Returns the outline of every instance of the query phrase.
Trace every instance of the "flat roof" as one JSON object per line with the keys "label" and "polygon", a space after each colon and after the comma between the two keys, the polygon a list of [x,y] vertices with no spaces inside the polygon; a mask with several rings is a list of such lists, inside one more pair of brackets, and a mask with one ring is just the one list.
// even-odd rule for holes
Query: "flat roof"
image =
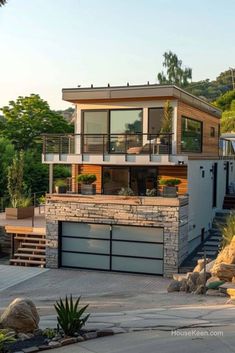
{"label": "flat roof", "polygon": [[141,99],[145,100],[174,98],[184,102],[198,109],[206,112],[209,114],[219,118],[221,117],[221,110],[200,98],[193,95],[174,85],[168,85],[149,84],[145,85],[110,86],[104,87],[88,87],[66,88],[62,89],[62,96],[63,100],[73,103],[89,103],[103,101],[141,100]]}

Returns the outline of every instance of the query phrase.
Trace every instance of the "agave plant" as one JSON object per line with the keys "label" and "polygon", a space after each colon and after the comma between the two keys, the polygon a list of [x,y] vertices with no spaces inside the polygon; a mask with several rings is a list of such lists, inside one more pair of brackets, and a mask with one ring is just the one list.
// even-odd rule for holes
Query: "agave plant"
{"label": "agave plant", "polygon": [[83,326],[84,326],[90,315],[83,315],[88,306],[88,305],[81,307],[80,309],[78,308],[81,296],[75,301],[72,296],[71,294],[69,299],[66,295],[64,302],[61,298],[56,303],[54,306],[58,316],[57,317],[58,324],[59,326],[63,331],[66,336],[72,336],[76,333],[74,332],[79,332]]}
{"label": "agave plant", "polygon": [[2,329],[1,331],[0,329],[0,352],[4,352],[4,346],[9,344],[15,342],[16,340],[13,334],[6,330]]}

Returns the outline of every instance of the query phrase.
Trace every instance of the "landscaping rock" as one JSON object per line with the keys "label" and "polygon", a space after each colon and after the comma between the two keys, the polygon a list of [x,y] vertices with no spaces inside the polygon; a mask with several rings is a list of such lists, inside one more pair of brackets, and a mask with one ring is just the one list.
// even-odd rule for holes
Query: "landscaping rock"
{"label": "landscaping rock", "polygon": [[68,345],[74,343],[78,342],[77,341],[77,338],[75,337],[67,337],[69,338],[65,338],[61,339],[60,344],[63,346]]}
{"label": "landscaping rock", "polygon": [[187,291],[190,292],[194,292],[197,288],[197,281],[199,277],[199,273],[197,272],[192,272],[194,273],[190,273],[187,280]]}
{"label": "landscaping rock", "polygon": [[[204,257],[203,259],[199,259],[197,262],[197,264],[193,271],[194,272],[201,272],[204,268]],[[207,265],[210,261],[211,263],[211,259],[207,258],[206,259],[206,263]]]}
{"label": "landscaping rock", "polygon": [[105,330],[101,330],[97,331],[97,337],[102,337],[114,335],[114,333],[112,329],[103,329]]}
{"label": "landscaping rock", "polygon": [[187,274],[183,274],[177,273],[178,274],[173,274],[173,280],[176,280],[181,282],[183,280],[187,278]]}
{"label": "landscaping rock", "polygon": [[229,264],[225,263],[221,262],[223,263],[215,263],[211,271],[212,272],[212,276],[216,276],[217,277],[221,280],[227,282],[231,282],[233,277],[235,276],[235,264]]}
{"label": "landscaping rock", "polygon": [[60,342],[56,341],[52,341],[48,343],[48,346],[52,348],[55,348],[63,346],[62,345]]}
{"label": "landscaping rock", "polygon": [[194,292],[194,294],[195,294],[199,295],[204,294],[204,285],[199,285]]}
{"label": "landscaping rock", "polygon": [[25,353],[34,353],[39,351],[39,348],[36,346],[32,346],[34,347],[24,348],[21,350]]}
{"label": "landscaping rock", "polygon": [[186,292],[187,290],[187,279],[185,278],[181,280],[180,283],[181,284],[180,287],[180,291],[182,292]]}
{"label": "landscaping rock", "polygon": [[167,290],[169,293],[172,292],[176,291],[180,291],[181,284],[182,283],[176,280],[172,280],[169,285],[167,289]]}
{"label": "landscaping rock", "polygon": [[93,339],[98,337],[98,336],[97,332],[93,331],[95,332],[89,332],[84,335],[84,339],[87,340]]}
{"label": "landscaping rock", "polygon": [[16,332],[27,333],[32,333],[38,328],[39,320],[39,316],[36,308],[34,304],[31,300],[22,298],[17,298],[8,306],[2,315],[0,319],[0,326],[3,328],[13,328]]}

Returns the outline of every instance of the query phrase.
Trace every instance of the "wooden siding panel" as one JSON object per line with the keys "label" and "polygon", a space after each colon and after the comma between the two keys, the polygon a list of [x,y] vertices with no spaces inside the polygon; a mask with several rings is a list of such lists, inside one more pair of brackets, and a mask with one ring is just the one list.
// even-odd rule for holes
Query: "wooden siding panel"
{"label": "wooden siding panel", "polygon": [[[185,166],[159,166],[158,169],[158,175],[159,179],[167,179],[176,178],[181,180],[181,184],[179,184],[178,189],[179,194],[184,194],[188,192],[188,188],[187,171],[187,167]],[[159,191],[161,191],[162,187],[160,185],[159,187]]]}
{"label": "wooden siding panel", "polygon": [[[209,114],[192,107],[178,100],[177,119],[177,153],[180,154],[190,155],[207,156],[218,156],[219,152],[219,131],[220,119],[217,118]],[[181,117],[183,116],[190,118],[203,122],[203,140],[202,153],[197,153],[181,152]],[[211,127],[215,127],[215,137],[210,137],[210,131]]]}

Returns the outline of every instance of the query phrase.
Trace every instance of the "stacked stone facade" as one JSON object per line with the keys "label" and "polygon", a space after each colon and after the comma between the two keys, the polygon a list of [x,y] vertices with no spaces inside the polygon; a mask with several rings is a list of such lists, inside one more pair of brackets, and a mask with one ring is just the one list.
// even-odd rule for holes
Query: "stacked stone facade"
{"label": "stacked stone facade", "polygon": [[64,221],[126,225],[133,225],[143,227],[160,227],[164,229],[164,275],[169,276],[178,271],[178,267],[187,255],[188,233],[188,197],[182,197],[169,199],[158,197],[134,197],[112,196],[99,195],[91,196],[69,195],[48,195],[46,205],[46,235],[47,239],[46,258],[46,265],[50,268],[57,268],[59,265],[59,222]]}

